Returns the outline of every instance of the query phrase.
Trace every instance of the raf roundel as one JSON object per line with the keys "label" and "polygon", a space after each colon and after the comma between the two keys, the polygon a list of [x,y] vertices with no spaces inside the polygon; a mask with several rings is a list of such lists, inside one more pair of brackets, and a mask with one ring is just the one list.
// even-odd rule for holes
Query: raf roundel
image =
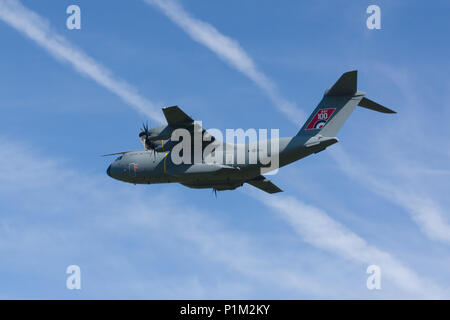
{"label": "raf roundel", "polygon": [[326,121],[327,120],[321,120],[317,122],[314,126],[315,129],[319,129],[323,127],[325,125]]}

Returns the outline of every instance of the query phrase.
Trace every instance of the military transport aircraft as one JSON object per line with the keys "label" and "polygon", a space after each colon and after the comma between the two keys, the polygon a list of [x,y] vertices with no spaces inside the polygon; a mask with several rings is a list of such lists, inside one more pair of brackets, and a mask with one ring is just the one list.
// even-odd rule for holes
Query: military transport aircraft
{"label": "military transport aircraft", "polygon": [[[260,173],[276,158],[278,162],[277,167],[281,167],[308,156],[322,151],[339,140],[336,135],[346,120],[357,106],[384,113],[395,113],[395,112],[375,102],[364,97],[365,93],[357,90],[357,71],[351,71],[343,74],[331,88],[325,91],[323,98],[296,136],[276,139],[268,139],[264,141],[246,142],[242,144],[231,144],[220,141],[212,136],[177,106],[168,107],[162,109],[168,124],[149,129],[146,124],[139,135],[144,145],[144,150],[127,151],[105,155],[121,155],[107,168],[107,174],[114,179],[135,184],[151,184],[176,182],[191,188],[212,188],[214,192],[218,190],[232,190],[247,183],[268,193],[275,193],[283,191]],[[192,134],[201,133],[203,138],[200,142],[203,155],[200,160],[188,161],[180,163],[173,160],[172,153],[182,140],[176,142],[172,134],[175,130],[181,128]],[[194,147],[183,149],[180,154],[186,150],[193,153]],[[239,158],[238,152],[243,152],[244,156]]]}

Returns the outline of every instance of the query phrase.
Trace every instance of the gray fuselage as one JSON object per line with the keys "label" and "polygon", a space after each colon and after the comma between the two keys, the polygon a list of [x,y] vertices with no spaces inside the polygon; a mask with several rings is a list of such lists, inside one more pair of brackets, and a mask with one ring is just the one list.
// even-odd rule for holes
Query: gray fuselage
{"label": "gray fuselage", "polygon": [[[216,142],[214,152],[203,157],[200,161],[176,164],[172,152],[155,152],[150,150],[132,151],[123,154],[112,163],[107,170],[108,175],[118,180],[135,184],[151,184],[176,182],[192,188],[214,188],[219,190],[234,189],[240,186],[245,182],[260,175],[262,170],[274,170],[311,154],[321,151],[329,145],[337,141],[325,140],[310,146],[306,143],[309,137],[301,136],[243,144],[231,144]],[[278,157],[278,165],[271,167]],[[267,146],[266,150],[261,146]]]}

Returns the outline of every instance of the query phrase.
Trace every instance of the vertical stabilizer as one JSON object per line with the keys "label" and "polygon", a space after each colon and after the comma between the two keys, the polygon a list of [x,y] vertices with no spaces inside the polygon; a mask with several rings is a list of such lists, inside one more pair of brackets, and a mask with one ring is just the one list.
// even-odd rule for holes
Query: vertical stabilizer
{"label": "vertical stabilizer", "polygon": [[323,136],[328,137],[335,137],[338,132],[347,119],[364,96],[364,93],[357,91],[357,71],[355,70],[343,74],[330,89],[326,90],[325,94],[319,104],[310,116],[297,135],[313,136],[319,133]]}

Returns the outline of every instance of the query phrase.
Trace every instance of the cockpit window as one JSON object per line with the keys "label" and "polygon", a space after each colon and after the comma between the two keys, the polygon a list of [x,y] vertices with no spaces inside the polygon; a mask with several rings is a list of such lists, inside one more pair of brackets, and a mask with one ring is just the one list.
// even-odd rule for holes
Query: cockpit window
{"label": "cockpit window", "polygon": [[124,156],[120,156],[115,160],[117,161],[121,160],[123,157]]}

